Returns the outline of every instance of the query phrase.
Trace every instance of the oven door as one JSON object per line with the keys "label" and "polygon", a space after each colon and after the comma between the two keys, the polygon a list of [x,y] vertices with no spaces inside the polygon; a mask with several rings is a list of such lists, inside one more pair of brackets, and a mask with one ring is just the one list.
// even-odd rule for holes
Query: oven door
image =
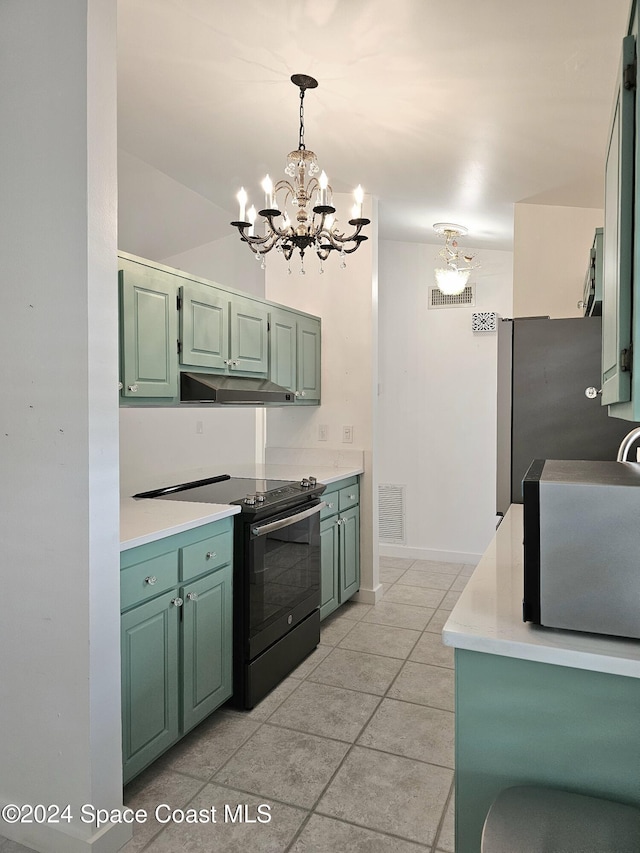
{"label": "oven door", "polygon": [[320,511],[325,505],[324,501],[314,500],[300,508],[296,508],[249,525],[250,534],[248,567],[249,601],[249,660],[255,657],[283,636],[317,608],[320,603]]}

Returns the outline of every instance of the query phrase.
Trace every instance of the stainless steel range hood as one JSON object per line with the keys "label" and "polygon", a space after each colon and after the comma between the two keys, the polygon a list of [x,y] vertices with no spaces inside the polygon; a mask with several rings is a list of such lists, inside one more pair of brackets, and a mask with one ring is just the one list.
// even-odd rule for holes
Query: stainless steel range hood
{"label": "stainless steel range hood", "polygon": [[184,403],[219,404],[231,404],[262,405],[272,403],[290,403],[295,401],[294,393],[285,388],[265,379],[182,372],[180,379],[180,401]]}

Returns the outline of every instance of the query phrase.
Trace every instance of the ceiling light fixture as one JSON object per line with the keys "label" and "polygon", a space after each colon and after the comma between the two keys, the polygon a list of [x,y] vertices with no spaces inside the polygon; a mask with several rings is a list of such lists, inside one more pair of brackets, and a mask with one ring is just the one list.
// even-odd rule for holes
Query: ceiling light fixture
{"label": "ceiling light fixture", "polygon": [[[248,244],[264,268],[264,255],[275,247],[289,262],[295,248],[299,251],[301,259],[301,274],[305,273],[304,254],[307,249],[312,248],[320,259],[320,272],[324,272],[323,263],[332,251],[338,251],[342,258],[341,267],[346,267],[344,255],[354,252],[367,237],[359,232],[370,220],[362,217],[363,191],[360,186],[354,191],[355,201],[348,224],[355,229],[347,236],[341,232],[332,202],[332,190],[324,171],[317,177],[319,170],[315,153],[304,146],[304,98],[306,90],[316,88],[319,82],[307,75],[295,74],[290,79],[300,90],[299,148],[288,155],[288,164],[284,171],[291,181],[283,179],[274,185],[268,174],[262,182],[262,188],[265,194],[265,207],[257,212],[253,205],[247,210],[247,194],[243,187],[237,195],[239,206],[239,220],[230,224],[238,228],[241,239]],[[257,214],[264,218],[264,236],[255,235],[255,225]],[[286,209],[288,202],[292,209],[292,222]],[[284,214],[284,218],[280,225],[274,221]],[[316,203],[309,211],[312,200]]]}
{"label": "ceiling light fixture", "polygon": [[435,223],[433,227],[437,234],[445,236],[445,245],[438,254],[446,262],[446,267],[434,269],[437,286],[444,295],[456,295],[463,292],[467,284],[471,271],[480,265],[472,263],[474,255],[462,251],[458,245],[457,238],[468,234],[468,229],[463,226],[447,223]]}

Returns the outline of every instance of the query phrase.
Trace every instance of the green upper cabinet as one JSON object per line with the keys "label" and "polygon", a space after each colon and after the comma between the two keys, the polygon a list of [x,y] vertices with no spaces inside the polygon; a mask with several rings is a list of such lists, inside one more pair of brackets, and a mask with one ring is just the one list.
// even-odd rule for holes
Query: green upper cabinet
{"label": "green upper cabinet", "polygon": [[184,366],[198,366],[229,374],[260,374],[266,376],[268,369],[268,313],[266,305],[256,300],[237,296],[226,291],[198,282],[187,282],[180,287],[180,364]]}
{"label": "green upper cabinet", "polygon": [[272,308],[270,314],[270,379],[295,393],[296,402],[318,403],[320,399],[321,349],[320,323],[318,319],[283,309]]}
{"label": "green upper cabinet", "polygon": [[229,295],[212,287],[195,282],[187,282],[180,287],[180,363],[184,365],[206,367],[226,371],[229,363]]}
{"label": "green upper cabinet", "polygon": [[635,82],[630,80],[635,68],[635,36],[629,35],[623,41],[622,56],[605,163],[605,211],[603,267],[602,340],[602,405],[610,405],[610,414],[635,420],[640,408],[640,399],[629,405],[632,397],[631,373],[632,367],[632,290],[634,286],[634,234],[633,230],[635,137]]}
{"label": "green upper cabinet", "polygon": [[298,403],[318,405],[320,401],[320,319],[294,311],[132,255],[119,253],[120,299],[120,335],[121,405],[179,406],[180,371],[192,371],[229,376],[237,375],[257,379],[270,379],[292,391]]}
{"label": "green upper cabinet", "polygon": [[177,398],[177,314],[176,310],[177,290],[175,280],[173,276],[136,263],[121,261],[119,273],[120,282],[121,332],[121,366],[122,396],[129,398]]}
{"label": "green upper cabinet", "polygon": [[247,298],[233,296],[231,300],[230,315],[230,362],[229,369],[231,373],[268,374],[268,309],[266,304]]}
{"label": "green upper cabinet", "polygon": [[596,228],[593,242],[589,258],[589,264],[585,278],[582,304],[584,316],[601,316],[602,310],[602,281],[604,232],[602,228]]}

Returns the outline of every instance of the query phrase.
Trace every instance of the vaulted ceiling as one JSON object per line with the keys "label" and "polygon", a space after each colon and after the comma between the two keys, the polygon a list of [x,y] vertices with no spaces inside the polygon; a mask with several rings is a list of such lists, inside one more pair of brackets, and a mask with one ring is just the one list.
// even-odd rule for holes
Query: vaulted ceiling
{"label": "vaulted ceiling", "polygon": [[[232,233],[227,222],[237,216],[235,195],[242,184],[259,204],[260,181],[267,171],[277,180],[298,140],[298,91],[289,80],[293,72],[316,76],[320,86],[305,97],[305,144],[315,152],[335,191],[349,191],[357,182],[379,199],[379,231],[382,238],[425,242],[433,240],[432,223],[444,220],[467,225],[472,245],[508,249],[512,243],[514,202],[525,202],[602,208],[604,156],[622,38],[626,31],[629,0],[416,0],[119,0],[118,119],[121,206],[132,207],[132,187],[164,221],[179,220],[185,249]],[[122,209],[133,225],[136,212]],[[174,196],[178,210],[169,210]]]}

